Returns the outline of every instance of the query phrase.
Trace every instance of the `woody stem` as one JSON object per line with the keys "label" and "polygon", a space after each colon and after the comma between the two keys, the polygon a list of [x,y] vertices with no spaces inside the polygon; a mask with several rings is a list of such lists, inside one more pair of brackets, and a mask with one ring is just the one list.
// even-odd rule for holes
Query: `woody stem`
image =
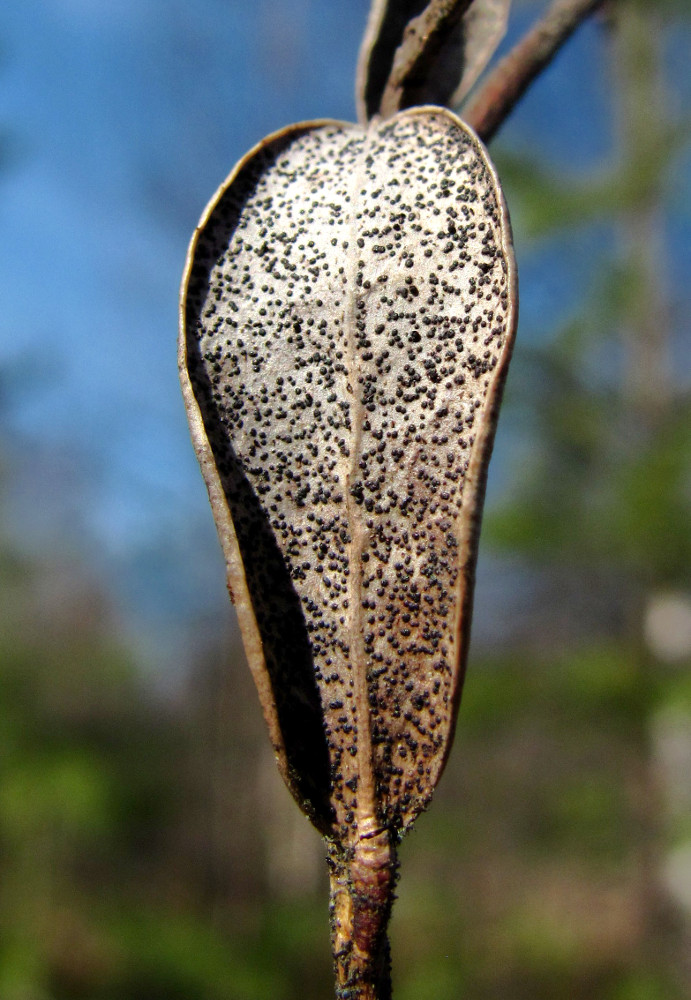
{"label": "woody stem", "polygon": [[389,832],[384,829],[365,839],[360,839],[354,848],[344,851],[329,842],[327,859],[330,873],[330,901],[331,939],[336,981],[336,1000],[391,1000],[390,956],[387,929],[393,901],[397,870],[396,851]]}

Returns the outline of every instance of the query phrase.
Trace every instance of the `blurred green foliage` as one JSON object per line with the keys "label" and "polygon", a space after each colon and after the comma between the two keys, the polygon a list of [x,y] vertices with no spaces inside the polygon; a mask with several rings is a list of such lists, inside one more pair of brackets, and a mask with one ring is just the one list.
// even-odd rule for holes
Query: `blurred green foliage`
{"label": "blurred green foliage", "polygon": [[[454,752],[433,807],[402,845],[402,875],[392,928],[396,1000],[680,1000],[691,995],[691,915],[668,877],[670,852],[691,845],[691,797],[684,760],[691,760],[691,655],[681,641],[670,645],[679,618],[655,619],[674,596],[691,615],[691,400],[669,364],[672,302],[665,300],[654,330],[644,307],[647,282],[657,282],[656,261],[639,257],[632,219],[651,227],[664,208],[671,162],[687,136],[684,123],[667,121],[658,105],[655,131],[628,135],[632,148],[590,181],[559,178],[533,159],[498,150],[497,157],[513,213],[520,257],[522,243],[572,234],[593,221],[613,227],[618,245],[595,260],[581,306],[540,349],[518,345],[500,426],[527,428],[505,497],[486,517],[482,547],[504,555],[520,593],[513,623],[497,622],[497,639],[473,648]],[[26,556],[0,531],[0,995],[5,1000],[307,1000],[332,994],[322,847],[277,778],[242,654],[220,629],[198,649],[196,667],[180,690],[161,692],[147,679],[103,589],[77,560]],[[647,5],[638,3],[619,44],[637,49],[658,24]],[[664,389],[653,402],[634,376],[652,340],[662,371],[650,373]],[[626,52],[619,52],[619,89],[627,86]],[[655,51],[639,65],[658,75]]]}

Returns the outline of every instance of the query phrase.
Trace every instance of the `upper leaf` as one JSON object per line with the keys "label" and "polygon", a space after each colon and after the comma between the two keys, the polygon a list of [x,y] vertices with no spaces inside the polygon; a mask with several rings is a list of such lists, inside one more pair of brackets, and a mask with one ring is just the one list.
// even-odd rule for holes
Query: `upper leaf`
{"label": "upper leaf", "polygon": [[356,80],[356,98],[359,120],[364,123],[378,114],[388,117],[404,108],[426,104],[453,106],[461,102],[489,62],[505,32],[511,0],[373,0],[359,56]]}
{"label": "upper leaf", "polygon": [[423,12],[429,0],[372,0],[367,23],[360,49],[356,73],[356,102],[359,121],[364,124],[378,113],[382,96],[392,67],[395,54],[402,41],[404,31],[409,22]]}
{"label": "upper leaf", "polygon": [[460,82],[449,102],[452,106],[460,105],[488,64],[505,34],[512,0],[475,0],[465,16],[463,24],[464,29],[463,68]]}
{"label": "upper leaf", "polygon": [[479,515],[497,408],[517,318],[515,278],[508,220],[496,176],[479,140],[451,112],[423,107],[362,130],[346,123],[320,122],[297,125],[269,138],[243,159],[210,204],[192,241],[183,287],[180,368],[192,433],[212,501],[245,644],[282,771],[291,789],[320,829],[345,846],[381,824],[400,832],[428,802],[450,748],[467,646]]}

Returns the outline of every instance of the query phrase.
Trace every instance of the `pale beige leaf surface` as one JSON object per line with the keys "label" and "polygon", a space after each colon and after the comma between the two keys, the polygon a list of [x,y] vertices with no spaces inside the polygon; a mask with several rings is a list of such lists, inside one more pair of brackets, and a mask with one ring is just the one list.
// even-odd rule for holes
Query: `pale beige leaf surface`
{"label": "pale beige leaf surface", "polygon": [[462,685],[482,497],[496,414],[516,323],[516,287],[508,218],[495,174],[482,145],[460,120],[441,108],[418,108],[363,129],[342,122],[297,124],[268,139],[243,159],[211,202],[192,241],[183,285],[180,370],[192,433],[212,503],[247,652],[282,771],[290,788],[322,832],[344,847],[383,827],[400,833],[428,802],[448,754]]}
{"label": "pale beige leaf surface", "polygon": [[461,80],[449,103],[453,106],[460,104],[469,92],[490,61],[506,32],[511,5],[511,0],[475,0],[464,17],[464,62]]}

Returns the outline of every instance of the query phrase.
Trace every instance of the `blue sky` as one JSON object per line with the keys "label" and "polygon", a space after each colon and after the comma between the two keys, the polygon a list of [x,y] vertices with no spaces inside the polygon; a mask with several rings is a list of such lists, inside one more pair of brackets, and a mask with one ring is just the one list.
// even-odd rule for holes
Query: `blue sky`
{"label": "blue sky", "polygon": [[[4,244],[0,331],[1,417],[6,426],[0,444],[9,453],[15,486],[6,490],[9,521],[29,544],[59,543],[78,550],[117,581],[124,607],[175,617],[184,605],[193,615],[224,598],[215,537],[200,476],[189,442],[176,373],[177,292],[188,240],[202,208],[237,159],[263,135],[290,122],[315,117],[353,118],[353,69],[368,5],[365,0],[152,0],[6,0],[0,11],[0,128],[9,134],[10,160],[0,175],[0,225]],[[573,171],[590,167],[608,154],[609,111],[602,84],[605,67],[601,32],[587,25],[525,100],[502,134],[504,146],[543,150],[549,161]],[[522,299],[521,337],[542,336],[572,308],[588,275],[590,233],[557,254],[519,245]],[[689,98],[688,33],[672,49],[671,64],[681,101]],[[678,270],[690,265],[688,210],[673,232]],[[679,189],[689,194],[689,157],[679,169]],[[512,34],[527,20],[525,5],[517,4]],[[501,480],[501,440],[493,480]]]}

